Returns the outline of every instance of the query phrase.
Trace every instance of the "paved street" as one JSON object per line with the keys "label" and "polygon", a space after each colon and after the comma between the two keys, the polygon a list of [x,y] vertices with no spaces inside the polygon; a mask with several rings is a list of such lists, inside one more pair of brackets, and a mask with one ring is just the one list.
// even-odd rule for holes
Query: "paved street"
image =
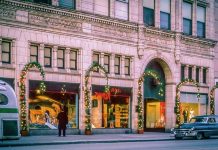
{"label": "paved street", "polygon": [[82,144],[71,144],[57,145],[53,145],[45,146],[47,145],[39,146],[34,146],[4,147],[0,148],[2,150],[53,150],[62,150],[60,149],[67,150],[147,150],[197,150],[217,150],[218,148],[218,139],[200,140],[192,140],[188,139],[190,140],[181,140],[161,141],[157,141],[137,142],[132,142],[112,143],[102,143]]}

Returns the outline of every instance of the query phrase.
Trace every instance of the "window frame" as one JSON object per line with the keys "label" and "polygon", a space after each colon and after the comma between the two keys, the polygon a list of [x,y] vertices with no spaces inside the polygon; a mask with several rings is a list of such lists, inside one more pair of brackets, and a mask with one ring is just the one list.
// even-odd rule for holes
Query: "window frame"
{"label": "window frame", "polygon": [[192,72],[193,67],[191,66],[189,66],[188,69],[188,77],[189,79],[193,79],[192,74],[193,76],[193,70]]}
{"label": "window frame", "polygon": [[[167,30],[171,30],[171,17],[170,13],[168,13],[160,11],[160,28],[163,29]],[[163,23],[161,20],[161,14],[167,15],[168,19],[167,17],[168,21],[168,23],[167,27],[163,27],[165,26],[161,23]]]}
{"label": "window frame", "polygon": [[[131,62],[131,58],[127,57],[126,57],[124,61],[124,71],[125,75],[130,76],[130,72]],[[128,65],[126,65],[126,60],[128,60]],[[126,67],[128,71],[127,72],[126,74]]]}
{"label": "window frame", "polygon": [[[93,55],[93,64],[95,62],[99,64],[100,64],[100,54],[99,53],[95,53],[94,51]],[[99,68],[94,69],[93,67],[93,72],[99,72]],[[94,56],[98,56],[97,57],[97,61],[94,61],[94,57],[95,58]]]}
{"label": "window frame", "polygon": [[[44,52],[44,56],[44,67],[51,68],[52,66],[52,48],[50,47],[45,47],[44,50],[45,53],[45,50],[46,48],[50,50],[50,57],[47,56],[46,57]],[[48,58],[49,59],[50,65],[45,65],[45,59]]]}
{"label": "window frame", "polygon": [[[77,68],[78,56],[77,57],[78,51],[76,50],[70,50],[70,61],[69,59],[70,63],[70,69],[73,70],[77,70]],[[71,56],[72,52],[76,52],[75,53],[76,58],[74,59],[71,58]],[[71,65],[71,62],[75,62],[75,67],[74,69]]]}
{"label": "window frame", "polygon": [[[115,75],[120,75],[122,73],[120,72],[121,68],[120,70],[121,64],[121,56],[117,56],[119,55],[115,56],[114,65],[114,71]],[[119,62],[118,60],[119,64],[116,64],[116,58],[118,58]],[[116,72],[116,66],[118,70],[118,72]]]}
{"label": "window frame", "polygon": [[200,78],[200,68],[198,67],[196,67],[196,82],[198,82],[199,84]]}
{"label": "window frame", "polygon": [[180,77],[181,79],[179,80],[183,81],[185,78],[185,65],[181,65],[181,72],[180,76],[182,77]]}
{"label": "window frame", "polygon": [[[105,66],[107,66],[108,70],[106,70],[106,67],[105,67],[106,73],[108,73],[109,75],[110,71],[110,55],[106,54],[104,56],[104,66]],[[108,63],[105,63],[105,57],[108,57]]]}
{"label": "window frame", "polygon": [[[30,47],[30,62],[39,62],[39,45],[33,44],[31,44]],[[32,48],[31,50],[31,47],[36,47],[37,49],[37,54],[36,55],[32,55],[31,52]],[[31,57],[36,57],[36,61],[31,61]]]}
{"label": "window frame", "polygon": [[[2,47],[2,51],[1,49],[2,53],[1,59],[3,64],[11,64],[11,55],[12,51],[11,53],[12,47],[12,42],[8,40],[2,40],[2,44],[1,42],[2,45],[1,45]],[[9,45],[9,52],[3,50],[3,43],[8,43]],[[3,54],[8,54],[6,55],[10,58],[9,59],[8,61],[3,61]]]}
{"label": "window frame", "polygon": [[60,1],[62,0],[58,0],[58,2],[59,6],[58,4],[59,7],[69,9],[76,10],[76,0],[71,0],[73,5],[73,6],[70,7],[66,5],[59,5],[61,4]]}
{"label": "window frame", "polygon": [[[62,51],[63,51],[63,58],[60,58],[58,54],[58,52],[57,53],[57,68],[62,69],[66,68],[65,67],[65,49],[61,48],[59,48],[58,51]],[[62,60],[63,62],[63,66],[61,67],[59,67],[58,60]]]}
{"label": "window frame", "polygon": [[203,68],[202,73],[202,77],[203,79],[202,81],[205,85],[207,82],[207,68]]}
{"label": "window frame", "polygon": [[[198,16],[196,20],[197,22],[197,37],[204,38],[205,38],[206,34],[206,7],[203,7],[199,5],[197,5],[197,13],[198,13],[198,7],[200,7],[204,8],[204,22],[198,20]],[[199,29],[198,31],[199,27],[199,24],[202,24],[203,29],[201,30],[203,34],[204,35],[199,35],[198,32],[199,34]],[[198,14],[196,14],[197,17]]]}
{"label": "window frame", "polygon": [[[182,30],[183,34],[188,35],[192,35],[193,33],[193,29],[192,31],[193,24],[192,26],[193,20],[192,22],[193,18],[192,16],[193,12],[193,4],[190,2],[188,2],[184,0],[182,2],[182,6],[185,2],[186,3],[191,5],[191,18],[187,18],[182,15],[183,21],[183,32]],[[189,21],[190,25],[191,25],[188,33],[186,32],[184,32],[184,21]],[[182,7],[182,11],[185,11],[183,9]]]}
{"label": "window frame", "polygon": [[[143,23],[147,26],[155,26],[155,9],[153,9],[146,7],[143,6]],[[145,14],[146,10],[149,11],[153,11],[152,14],[153,12],[152,17],[151,16],[150,14],[149,18],[151,18],[151,19],[149,19],[149,22],[146,22],[146,18],[145,20],[146,17],[145,16],[146,12]],[[152,21],[152,23],[149,23],[150,21],[152,19],[154,19]]]}

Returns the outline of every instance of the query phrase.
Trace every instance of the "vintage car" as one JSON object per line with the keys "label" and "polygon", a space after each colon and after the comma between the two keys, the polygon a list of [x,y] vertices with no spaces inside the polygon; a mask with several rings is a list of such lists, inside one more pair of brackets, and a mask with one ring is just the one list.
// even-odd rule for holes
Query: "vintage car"
{"label": "vintage car", "polygon": [[196,116],[190,119],[189,123],[184,123],[177,128],[173,128],[171,129],[171,133],[175,138],[176,139],[182,139],[185,137],[194,137],[199,140],[203,138],[210,138],[208,137],[217,135],[218,137],[218,116],[216,115],[205,115],[203,116]]}

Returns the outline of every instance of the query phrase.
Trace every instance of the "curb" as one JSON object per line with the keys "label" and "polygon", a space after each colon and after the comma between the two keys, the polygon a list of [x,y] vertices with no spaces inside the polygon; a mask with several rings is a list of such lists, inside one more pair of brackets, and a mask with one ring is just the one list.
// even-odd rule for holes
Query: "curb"
{"label": "curb", "polygon": [[10,143],[2,144],[1,142],[0,147],[13,147],[24,146],[28,146],[45,145],[54,145],[71,144],[83,144],[100,143],[117,143],[134,142],[149,142],[154,141],[152,142],[161,141],[170,141],[175,139],[151,139],[143,140],[145,139],[141,140],[140,139],[136,140],[110,140],[100,141],[96,140],[90,141],[91,140],[87,141],[68,141],[52,142],[36,143]]}

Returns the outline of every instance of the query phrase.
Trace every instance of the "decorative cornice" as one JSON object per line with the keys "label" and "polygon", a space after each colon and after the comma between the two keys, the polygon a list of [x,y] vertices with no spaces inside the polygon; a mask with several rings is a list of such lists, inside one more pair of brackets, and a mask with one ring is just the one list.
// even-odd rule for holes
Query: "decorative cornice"
{"label": "decorative cornice", "polygon": [[175,32],[171,31],[167,31],[159,29],[160,28],[150,27],[144,27],[144,31],[147,33],[149,33],[163,36],[173,38],[175,38]]}
{"label": "decorative cornice", "polygon": [[12,6],[19,7],[24,9],[33,10],[54,14],[70,17],[74,19],[78,19],[85,20],[87,21],[100,23],[110,25],[117,27],[125,28],[129,29],[136,30],[138,29],[136,23],[130,23],[126,21],[122,21],[122,22],[115,19],[112,19],[108,17],[104,17],[99,15],[94,15],[86,13],[79,12],[77,11],[73,11],[62,9],[58,7],[54,6],[46,5],[46,7],[38,4],[36,3],[19,1],[11,0],[0,0],[0,3]]}
{"label": "decorative cornice", "polygon": [[182,35],[181,38],[183,40],[196,43],[207,45],[213,47],[216,45],[217,41],[216,41],[209,39],[203,39],[196,37],[192,36]]}

